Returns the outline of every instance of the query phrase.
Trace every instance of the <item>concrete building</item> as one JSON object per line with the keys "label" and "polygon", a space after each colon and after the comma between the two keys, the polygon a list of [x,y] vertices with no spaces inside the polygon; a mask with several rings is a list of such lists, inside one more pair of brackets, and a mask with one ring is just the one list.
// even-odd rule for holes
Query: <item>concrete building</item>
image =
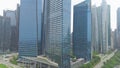
{"label": "concrete building", "polygon": [[[40,56],[36,57],[21,57],[23,58],[18,60],[18,65],[23,67],[26,68],[59,68],[57,63],[54,62],[47,58],[48,57],[43,56]],[[81,67],[83,63],[84,65],[84,59],[82,58],[78,59],[77,60],[73,62],[74,61],[69,62],[71,63],[71,68],[80,68],[80,65]],[[21,61],[22,61],[22,62],[21,63]],[[66,66],[66,68],[67,68],[67,67]]]}
{"label": "concrete building", "polygon": [[114,33],[115,35],[114,31],[111,31],[111,50],[114,50],[114,45],[115,43],[114,42],[115,37]]}
{"label": "concrete building", "polygon": [[20,57],[22,58],[18,60],[18,65],[23,66],[25,68],[58,68],[58,64],[52,61],[45,57],[39,56],[37,57]]}
{"label": "concrete building", "polygon": [[42,0],[21,0],[20,11],[20,17],[19,32],[19,57],[23,56],[30,57],[35,57],[41,54],[42,50],[41,39],[41,35],[42,21],[42,17],[41,19],[42,15],[42,13],[43,9],[42,11],[43,4]]}
{"label": "concrete building", "polygon": [[10,10],[5,10],[4,12],[4,16],[9,17],[11,20],[11,24],[10,22],[11,28],[11,38],[10,51],[15,52],[19,51],[18,50],[18,36],[19,38],[18,33],[18,29],[19,27],[18,26],[19,22],[17,20],[17,16],[16,11],[18,10],[14,11]]}
{"label": "concrete building", "polygon": [[118,32],[117,34],[117,29],[115,29],[114,34],[114,49],[119,49],[118,40],[118,35],[117,37]]}
{"label": "concrete building", "polygon": [[44,23],[45,29],[44,27],[45,33],[45,54],[48,58],[57,63],[58,63],[59,68],[71,68],[70,65],[70,48],[71,46],[70,43],[71,45],[70,40],[71,42],[70,35],[71,35],[70,32],[71,28],[70,25],[71,27],[70,21],[71,23],[71,0],[45,0],[44,5]]}
{"label": "concrete building", "polygon": [[111,17],[111,8],[109,4],[107,10],[108,15],[107,19],[108,17],[108,46],[110,50],[112,46],[111,43],[111,19],[110,21]]}
{"label": "concrete building", "polygon": [[101,7],[99,7],[101,6],[97,7],[97,13],[98,25],[98,44],[99,48],[98,49],[99,53],[102,53],[102,44],[103,46],[102,42],[103,44],[102,40],[103,36],[102,31],[103,33],[102,26],[102,19],[101,15],[102,11],[101,12]]}
{"label": "concrete building", "polygon": [[116,33],[117,31],[117,45],[118,43],[117,47],[120,48],[120,8],[118,8],[117,13],[117,28]]}
{"label": "concrete building", "polygon": [[92,13],[92,44],[93,52],[95,52],[99,53],[99,42],[98,44],[99,38],[98,27],[98,23],[97,12],[97,8],[94,4],[94,6],[92,6],[92,11],[91,9]]}
{"label": "concrete building", "polygon": [[120,19],[119,21],[120,17],[120,8],[118,8],[117,11],[117,28],[119,34],[120,32]]}
{"label": "concrete building", "polygon": [[91,50],[92,45],[91,47],[91,45],[92,41],[91,43],[92,38],[91,40],[92,29],[92,25],[91,20],[92,19],[91,14],[91,1],[89,0],[85,0],[87,1],[83,1],[83,2],[78,4],[74,6],[74,16],[73,31],[73,52],[74,56],[78,59],[79,58],[83,58],[87,61],[90,61],[92,57],[90,56],[92,55]]}
{"label": "concrete building", "polygon": [[103,33],[102,31],[102,38],[103,36],[102,41],[102,53],[106,53],[108,50],[108,16],[107,12],[108,14],[107,8],[108,6],[105,0],[103,0],[101,5],[102,15],[101,13],[102,17],[101,15],[102,19],[102,29]]}
{"label": "concrete building", "polygon": [[111,25],[110,20],[110,6],[108,5],[107,4],[105,0],[103,0],[101,6],[98,7],[97,10],[98,26],[98,30],[99,42],[98,40],[99,48],[99,53],[105,53],[109,51],[109,46],[111,46],[111,30],[110,23]]}
{"label": "concrete building", "polygon": [[2,16],[0,16],[0,53],[6,53],[10,51],[10,45],[11,43],[10,44],[11,36],[11,27],[10,22],[11,24],[10,18]]}

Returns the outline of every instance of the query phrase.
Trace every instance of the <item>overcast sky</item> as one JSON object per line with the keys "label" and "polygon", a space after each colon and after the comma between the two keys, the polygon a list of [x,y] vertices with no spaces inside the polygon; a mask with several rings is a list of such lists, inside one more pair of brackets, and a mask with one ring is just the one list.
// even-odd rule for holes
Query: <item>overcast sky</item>
{"label": "overcast sky", "polygon": [[[118,7],[120,7],[120,0],[107,0],[107,3],[111,5],[111,26],[113,30],[116,28],[116,21],[117,23],[116,18],[116,12]],[[16,8],[16,4],[19,3],[19,0],[0,0],[0,15],[2,15],[2,11],[5,9],[6,10],[15,10]],[[94,4],[98,5],[97,6],[101,4],[101,0],[92,0],[92,5]],[[81,1],[85,1],[83,0],[72,0],[72,5],[74,5],[81,2]]]}

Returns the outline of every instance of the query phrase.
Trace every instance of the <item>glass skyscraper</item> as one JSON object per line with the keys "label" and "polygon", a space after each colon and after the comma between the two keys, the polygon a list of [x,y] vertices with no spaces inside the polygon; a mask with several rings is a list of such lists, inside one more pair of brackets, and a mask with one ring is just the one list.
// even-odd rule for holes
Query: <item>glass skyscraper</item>
{"label": "glass skyscraper", "polygon": [[91,1],[89,0],[85,0],[87,1],[83,1],[83,2],[78,4],[74,6],[74,15],[73,30],[73,53],[75,57],[76,55],[77,60],[79,58],[83,58],[87,61],[91,60],[91,18],[92,20],[91,13]]}
{"label": "glass skyscraper", "polygon": [[34,57],[39,56],[37,55],[41,54],[41,48],[42,50],[41,45],[41,28],[42,20],[41,22],[42,18],[41,20],[43,5],[42,7],[42,0],[21,0],[20,11],[20,17],[19,32],[19,57],[23,56]]}
{"label": "glass skyscraper", "polygon": [[11,24],[11,19],[8,17],[4,16],[0,16],[0,32],[1,30],[0,35],[0,53],[6,53],[10,51],[11,35],[11,26],[10,22]]}
{"label": "glass skyscraper", "polygon": [[44,23],[45,29],[44,27],[45,33],[45,54],[48,58],[57,63],[58,63],[59,67],[60,68],[70,68],[70,27],[71,23],[70,25],[71,19],[71,0],[45,0],[44,5]]}

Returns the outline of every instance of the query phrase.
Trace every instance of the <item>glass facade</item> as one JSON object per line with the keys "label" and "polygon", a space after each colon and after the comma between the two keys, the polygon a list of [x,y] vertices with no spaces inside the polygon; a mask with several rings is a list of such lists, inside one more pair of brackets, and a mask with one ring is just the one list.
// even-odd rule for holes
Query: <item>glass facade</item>
{"label": "glass facade", "polygon": [[77,58],[83,58],[87,61],[89,61],[91,58],[91,10],[90,6],[91,8],[90,1],[88,0],[86,1],[85,1],[74,6],[74,16],[73,31],[73,53],[76,57]]}
{"label": "glass facade", "polygon": [[16,11],[7,10],[5,11],[4,12],[4,16],[9,17],[11,20],[11,24],[10,22],[11,28],[11,39],[10,43],[11,41],[10,46],[10,51],[15,52],[19,51],[18,50],[18,29],[19,27],[18,26],[19,22],[16,20],[18,20],[17,17],[18,12],[17,14]]}
{"label": "glass facade", "polygon": [[20,13],[20,17],[19,32],[19,56],[30,56],[34,57],[39,55],[40,53],[41,55],[41,48],[42,50],[41,45],[41,26],[42,22],[41,24],[42,20],[41,22],[42,10],[42,0],[21,0]]}
{"label": "glass facade", "polygon": [[57,62],[59,66],[59,68],[70,68],[70,30],[71,14],[71,0],[45,0],[45,5],[44,20],[44,24],[46,28],[45,29],[45,55],[53,61]]}
{"label": "glass facade", "polygon": [[9,17],[1,16],[0,17],[0,32],[1,30],[0,35],[0,53],[5,53],[9,51],[10,51],[10,47],[11,39],[11,27],[10,22],[11,24],[11,19]]}

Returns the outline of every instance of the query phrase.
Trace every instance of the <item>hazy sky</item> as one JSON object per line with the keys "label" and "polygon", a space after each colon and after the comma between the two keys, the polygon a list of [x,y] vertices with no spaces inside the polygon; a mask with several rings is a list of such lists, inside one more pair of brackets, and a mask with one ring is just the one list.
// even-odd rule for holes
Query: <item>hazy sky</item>
{"label": "hazy sky", "polygon": [[[111,26],[113,30],[116,28],[116,12],[118,7],[120,7],[120,0],[106,0],[109,5],[110,3],[111,7]],[[20,0],[0,0],[0,15],[2,15],[2,12],[5,8],[5,10],[9,9],[7,10],[11,9],[9,10],[15,10],[16,8],[16,3],[20,2],[18,1]],[[101,0],[92,0],[92,6],[93,4],[100,5],[101,4]],[[72,3],[73,5],[81,2],[81,1],[85,1],[83,0],[72,0]]]}
{"label": "hazy sky", "polygon": [[[116,27],[117,19],[117,8],[119,8],[120,6],[120,0],[106,0],[107,2],[111,7],[111,26],[113,31]],[[92,0],[92,4],[100,5],[102,0]]]}
{"label": "hazy sky", "polygon": [[[120,6],[120,0],[106,0],[107,2],[111,7],[111,27],[113,31],[116,27],[117,19],[117,8],[119,8]],[[96,5],[99,6],[101,4],[102,0],[92,0],[92,5]],[[78,2],[83,1],[85,0],[73,0],[75,5],[75,3],[79,3],[77,2],[80,1]]]}
{"label": "hazy sky", "polygon": [[15,10],[16,8],[16,4],[20,1],[18,0],[0,0],[0,15],[2,15],[2,12],[5,8],[5,10],[9,9],[7,10],[11,9],[9,10]]}

